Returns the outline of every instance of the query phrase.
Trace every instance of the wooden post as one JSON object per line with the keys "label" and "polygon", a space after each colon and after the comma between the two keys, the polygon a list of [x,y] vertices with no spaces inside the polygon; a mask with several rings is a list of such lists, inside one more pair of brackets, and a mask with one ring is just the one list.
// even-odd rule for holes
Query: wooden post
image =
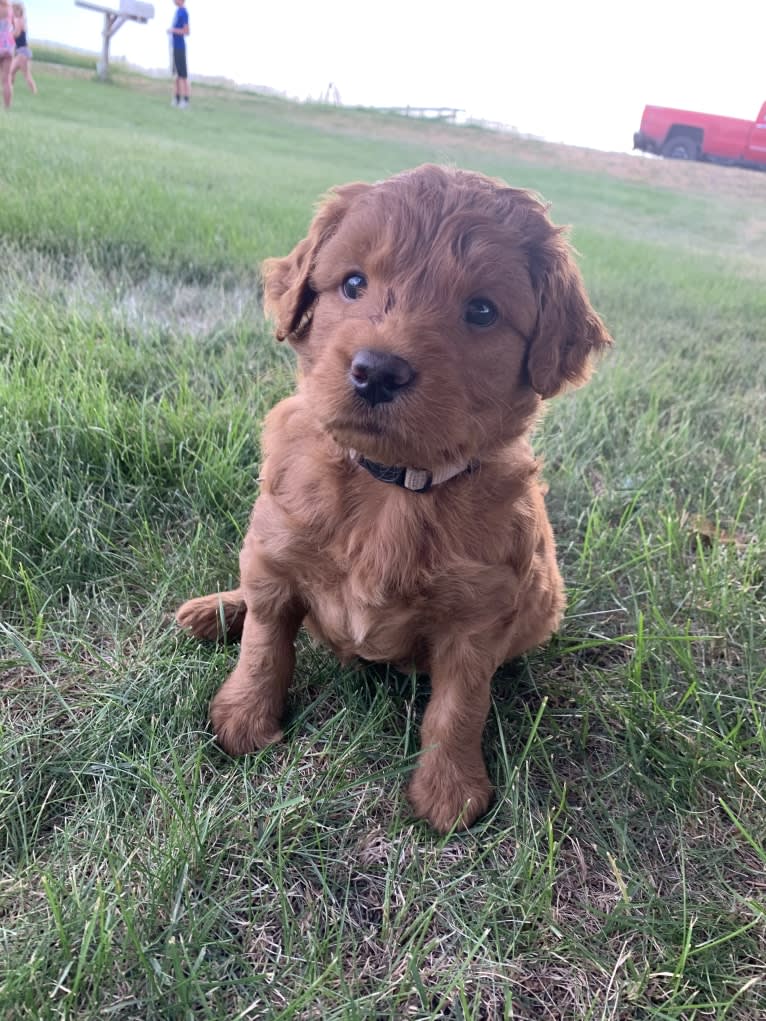
{"label": "wooden post", "polygon": [[102,12],[104,16],[102,36],[102,56],[97,68],[98,76],[101,80],[107,80],[109,71],[109,49],[111,39],[123,24],[130,20],[138,23],[145,24],[154,16],[154,9],[152,4],[133,0],[119,0],[119,10],[115,11],[87,0],[75,0],[76,6]]}
{"label": "wooden post", "polygon": [[106,80],[108,76],[109,64],[110,29],[112,16],[108,13],[104,11],[104,25],[102,35],[102,57],[98,69],[98,75],[101,80]]}
{"label": "wooden post", "polygon": [[98,70],[98,75],[101,80],[105,80],[108,78],[109,64],[109,50],[111,38],[124,23],[126,19],[116,14],[104,11],[104,23],[102,45],[102,58]]}

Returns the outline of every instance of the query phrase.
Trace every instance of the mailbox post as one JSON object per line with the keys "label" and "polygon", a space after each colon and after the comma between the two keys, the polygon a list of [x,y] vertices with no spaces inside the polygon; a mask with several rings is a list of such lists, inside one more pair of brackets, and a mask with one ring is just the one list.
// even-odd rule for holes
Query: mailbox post
{"label": "mailbox post", "polygon": [[109,49],[111,39],[126,21],[133,21],[143,24],[147,23],[154,15],[154,8],[152,4],[135,0],[119,0],[119,9],[117,10],[83,0],[75,0],[76,6],[100,12],[104,14],[104,22],[102,34],[102,58],[97,67],[99,78],[105,81],[108,76],[109,66]]}

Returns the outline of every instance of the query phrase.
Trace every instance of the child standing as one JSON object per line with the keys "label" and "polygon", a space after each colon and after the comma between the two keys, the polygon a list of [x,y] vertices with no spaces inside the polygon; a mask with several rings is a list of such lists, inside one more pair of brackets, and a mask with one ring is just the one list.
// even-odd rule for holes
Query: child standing
{"label": "child standing", "polygon": [[185,0],[174,0],[176,10],[172,26],[168,31],[172,38],[173,68],[175,75],[175,93],[172,105],[183,108],[188,107],[190,99],[190,86],[188,78],[186,55],[186,37],[189,33],[189,17],[185,5]]}
{"label": "child standing", "polygon": [[12,86],[11,71],[15,50],[15,39],[13,29],[13,23],[11,7],[9,0],[0,0],[0,82],[2,89],[4,106],[6,110],[10,108],[12,100]]}
{"label": "child standing", "polygon": [[24,3],[13,3],[13,28],[15,39],[15,54],[11,71],[11,81],[13,82],[18,71],[22,72],[29,88],[32,93],[36,95],[37,87],[30,70],[30,63],[32,56],[32,52],[28,45],[27,32],[27,24]]}

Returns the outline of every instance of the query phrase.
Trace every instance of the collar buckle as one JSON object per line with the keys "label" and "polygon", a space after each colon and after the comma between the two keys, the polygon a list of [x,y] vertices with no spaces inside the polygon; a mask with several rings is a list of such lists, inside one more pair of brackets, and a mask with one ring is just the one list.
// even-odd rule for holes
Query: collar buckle
{"label": "collar buckle", "polygon": [[429,470],[424,469],[406,468],[401,485],[408,490],[419,493],[428,491],[431,487],[433,483],[433,473]]}

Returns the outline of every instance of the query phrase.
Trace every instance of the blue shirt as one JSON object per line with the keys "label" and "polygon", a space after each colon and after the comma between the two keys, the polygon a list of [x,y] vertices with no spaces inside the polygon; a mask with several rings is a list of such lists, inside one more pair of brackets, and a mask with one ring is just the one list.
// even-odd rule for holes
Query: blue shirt
{"label": "blue shirt", "polygon": [[[173,29],[181,29],[189,25],[189,18],[188,11],[183,7],[179,7],[176,11],[172,26]],[[172,37],[173,41],[173,48],[178,49],[185,50],[185,36],[173,33]]]}

